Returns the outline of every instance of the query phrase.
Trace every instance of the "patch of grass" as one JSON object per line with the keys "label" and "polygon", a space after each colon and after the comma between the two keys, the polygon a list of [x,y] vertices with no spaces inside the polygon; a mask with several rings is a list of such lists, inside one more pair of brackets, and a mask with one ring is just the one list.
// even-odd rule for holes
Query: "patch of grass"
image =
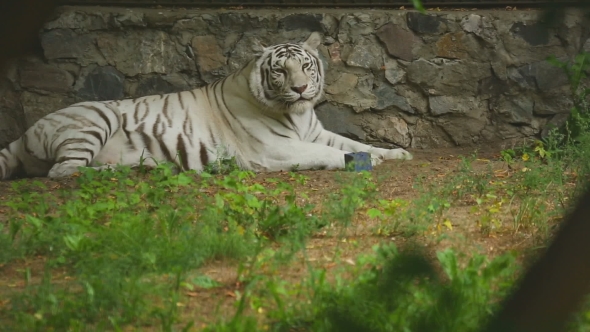
{"label": "patch of grass", "polygon": [[[481,254],[467,258],[450,249],[437,253],[437,263],[442,269],[442,274],[426,259],[422,251],[409,251],[400,253],[394,245],[375,246],[375,254],[360,256],[349,280],[339,279],[334,283],[328,283],[325,271],[314,269],[310,272],[310,278],[303,282],[301,287],[312,289],[303,305],[292,303],[288,304],[280,298],[292,292],[292,287],[277,282],[265,284],[266,288],[277,301],[277,306],[267,314],[271,319],[265,328],[277,331],[305,330],[312,331],[476,331],[479,326],[494,310],[493,302],[509,290],[518,267],[514,254],[509,253],[490,260]],[[237,323],[233,321],[208,327],[208,331],[226,331]]]}
{"label": "patch of grass", "polygon": [[[264,183],[255,181],[253,173],[235,170],[223,175],[176,173],[167,163],[139,174],[127,168],[101,172],[85,169],[80,172],[74,189],[51,190],[41,183],[13,182],[13,192],[19,193],[1,205],[7,213],[2,224],[2,263],[6,266],[41,259],[40,269],[22,269],[13,281],[24,286],[5,294],[10,301],[1,305],[0,316],[11,328],[30,330],[119,330],[149,326],[164,331],[190,330],[196,328],[195,321],[184,314],[186,295],[227,286],[197,271],[208,262],[223,261],[237,265],[236,288],[230,292],[236,298],[233,314],[209,318],[219,323],[198,326],[209,331],[295,330],[336,331],[348,327],[378,331],[419,330],[472,331],[493,312],[498,299],[508,290],[519,269],[512,253],[491,258],[477,253],[463,254],[454,248],[427,253],[436,257],[433,262],[410,251],[399,252],[392,244],[376,245],[374,254],[346,255],[343,243],[354,234],[352,224],[361,214],[377,221],[373,232],[388,237],[400,234],[407,238],[453,231],[452,210],[466,206],[473,208],[483,234],[491,234],[511,225],[513,233],[548,228],[547,213],[557,209],[553,202],[561,201],[565,207],[573,190],[564,188],[572,179],[558,170],[566,158],[522,161],[524,169],[512,170],[507,183],[498,180],[491,166],[474,169],[477,158],[472,156],[462,160],[453,175],[423,184],[416,199],[381,199],[378,184],[369,173],[337,173],[338,189],[329,191],[318,204],[311,204],[307,193],[296,189],[310,184],[308,177],[293,172],[283,179],[266,178]],[[330,272],[309,255],[309,240],[316,236],[331,238],[337,243],[326,259],[336,267]],[[295,280],[284,276],[297,265],[301,270]],[[582,171],[568,158],[570,170]],[[512,217],[512,223],[507,223],[500,215]]]}
{"label": "patch of grass", "polygon": [[[215,179],[206,173],[196,177],[188,173],[175,174],[169,165],[160,165],[145,178],[137,178],[128,168],[99,172],[86,168],[79,174],[77,190],[60,192],[56,195],[20,190],[21,183],[15,182],[14,187],[20,194],[4,204],[10,211],[3,236],[2,264],[33,256],[43,256],[48,260],[40,283],[26,286],[23,292],[13,294],[10,302],[13,309],[4,313],[25,330],[52,329],[65,330],[90,324],[100,329],[106,326],[115,327],[123,324],[156,321],[168,326],[175,321],[175,306],[164,305],[179,295],[179,285],[186,273],[213,259],[241,259],[253,255],[273,240],[288,236],[300,242],[318,227],[317,220],[308,216],[311,205],[298,206],[293,188],[289,183],[278,183],[272,190],[251,181],[252,173],[236,171]],[[65,268],[73,275],[72,281],[62,285],[53,281],[56,277],[52,270],[59,267]],[[276,204],[280,196],[284,202]]]}

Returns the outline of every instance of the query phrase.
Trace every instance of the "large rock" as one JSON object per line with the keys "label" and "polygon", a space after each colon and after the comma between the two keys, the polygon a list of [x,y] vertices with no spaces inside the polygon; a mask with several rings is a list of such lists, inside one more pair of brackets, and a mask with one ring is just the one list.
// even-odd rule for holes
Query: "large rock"
{"label": "large rock", "polygon": [[389,115],[384,116],[368,114],[363,119],[364,126],[372,137],[384,142],[391,143],[405,148],[411,145],[412,141],[409,129],[407,123],[402,118]]}
{"label": "large rock", "polygon": [[352,139],[359,140],[366,140],[366,134],[357,123],[358,119],[354,111],[349,106],[335,105],[329,102],[326,102],[316,107],[316,113],[324,128],[331,131]]}
{"label": "large rock", "polygon": [[562,87],[550,90],[538,95],[534,95],[534,113],[542,116],[566,113],[569,114],[573,107],[573,100],[569,86],[564,86]]}
{"label": "large rock", "polygon": [[413,49],[417,43],[422,43],[421,39],[415,36],[414,33],[392,23],[388,23],[377,30],[376,33],[377,37],[384,43],[388,54],[394,57],[407,61],[411,61],[415,59],[413,52]]}
{"label": "large rock", "polygon": [[455,116],[443,117],[437,122],[440,127],[451,139],[454,144],[460,146],[467,146],[480,143],[482,130],[484,129],[487,123],[487,119],[485,113],[482,112],[471,116]]}
{"label": "large rock", "polygon": [[517,96],[501,96],[491,102],[490,108],[503,116],[506,122],[517,125],[530,125],[533,120],[533,115],[534,103],[532,99],[524,95],[519,95]]}
{"label": "large rock", "polygon": [[[250,12],[239,11],[237,12],[222,13],[218,15],[220,27],[224,32],[228,30],[232,31],[245,32],[260,29],[268,28],[277,29],[277,21],[272,22],[269,18],[269,16],[263,15],[257,15]],[[212,19],[207,20],[212,28],[215,29],[215,25],[211,26],[211,22],[216,21],[213,17]]]}
{"label": "large rock", "polygon": [[417,33],[426,34],[440,34],[446,31],[446,27],[445,20],[439,16],[422,14],[417,12],[407,12],[407,24],[409,28],[413,31]]}
{"label": "large rock", "polygon": [[361,112],[369,110],[377,106],[377,97],[372,93],[372,88],[374,81],[372,76],[368,75],[359,78],[355,88],[350,90],[336,94],[326,94],[326,99],[334,103],[347,105],[352,107],[357,112]]}
{"label": "large rock", "polygon": [[464,113],[462,107],[463,109],[464,104],[460,103],[457,97],[449,96],[429,96],[429,105],[431,113],[436,116],[445,114],[450,113]]}
{"label": "large rock", "polygon": [[162,79],[168,83],[172,86],[174,91],[184,91],[192,89],[196,87],[203,86],[204,83],[196,79],[193,75],[185,73],[170,73],[172,74],[161,76],[157,75]]}
{"label": "large rock", "polygon": [[326,93],[336,95],[345,93],[355,88],[358,82],[358,76],[350,73],[342,73],[331,85],[327,85],[325,89]]}
{"label": "large rock", "polygon": [[545,125],[541,132],[541,137],[544,138],[548,137],[550,132],[551,131],[555,129],[559,129],[563,127],[566,123],[569,117],[569,114],[556,114],[556,115],[552,117],[550,121]]}
{"label": "large rock", "polygon": [[500,61],[491,61],[491,64],[492,70],[495,76],[501,80],[504,81],[508,79],[508,70],[505,63],[503,63]]}
{"label": "large rock", "polygon": [[525,77],[518,68],[514,67],[510,67],[506,69],[506,76],[508,80],[514,82],[521,88],[525,90],[537,90],[537,85],[534,77],[529,76]]}
{"label": "large rock", "polygon": [[466,114],[470,115],[484,113],[485,111],[485,107],[482,102],[474,97],[452,96],[429,96],[429,105],[432,115],[437,116],[448,114],[452,114],[457,115]]}
{"label": "large rock", "polygon": [[466,59],[479,62],[495,62],[498,56],[495,51],[490,51],[492,47],[483,43],[476,37],[472,34],[466,33],[462,31],[447,33],[439,37],[434,46],[434,54],[436,57],[448,59]]}
{"label": "large rock", "polygon": [[79,87],[77,91],[78,96],[85,100],[114,100],[124,98],[124,93],[125,79],[124,75],[113,67],[109,66],[102,67],[97,67],[88,73],[81,76],[77,85]]}
{"label": "large rock", "polygon": [[[328,36],[333,36],[337,33],[338,25],[339,23],[337,18],[332,15],[326,14],[324,14],[321,22],[324,33]],[[329,38],[333,40],[333,39],[334,38],[330,37]]]}
{"label": "large rock", "polygon": [[431,112],[436,115],[442,115],[437,120],[438,125],[447,135],[455,145],[471,145],[479,142],[481,132],[485,127],[487,123],[488,105],[487,101],[483,101],[472,97],[432,96],[430,99]]}
{"label": "large rock", "polygon": [[128,8],[122,13],[118,13],[114,18],[114,25],[118,27],[147,27],[147,22],[145,18],[145,14],[139,10]]}
{"label": "large rock", "polygon": [[177,22],[179,18],[184,18],[186,14],[182,11],[175,10],[171,9],[161,9],[157,10],[148,10],[144,11],[144,20],[147,27],[154,28],[170,28]]}
{"label": "large rock", "polygon": [[357,67],[367,69],[381,69],[383,62],[381,51],[381,47],[377,45],[376,41],[366,38],[362,38],[353,46],[346,45],[342,54],[346,64],[351,67]]}
{"label": "large rock", "polygon": [[508,83],[500,79],[494,75],[483,79],[479,81],[478,96],[483,99],[488,99],[492,97],[498,96],[509,91],[510,89]]}
{"label": "large rock", "polygon": [[227,61],[226,57],[224,56],[220,47],[215,37],[211,35],[205,36],[195,36],[192,41],[192,46],[197,59],[197,63],[200,73],[207,73],[225,66]]}
{"label": "large rock", "polygon": [[164,79],[159,75],[154,75],[156,76],[151,76],[140,79],[137,88],[135,89],[134,96],[138,97],[141,96],[170,93],[179,91],[182,89],[177,88],[169,82]]}
{"label": "large rock", "polygon": [[[41,43],[46,58],[50,60],[59,59],[75,59],[79,64],[84,65],[95,63],[101,65],[106,63],[104,58],[97,49],[93,38],[88,35],[83,34],[79,34],[69,29],[56,29],[41,34]],[[124,48],[117,51],[120,56],[126,57],[128,54]],[[115,54],[111,53],[105,55],[109,57]]]}
{"label": "large rock", "polygon": [[405,98],[397,94],[397,91],[392,87],[386,84],[383,84],[373,91],[375,96],[377,97],[377,104],[374,109],[381,111],[391,108],[412,114],[416,112],[412,108],[408,103]]}
{"label": "large rock", "polygon": [[342,44],[356,44],[358,41],[366,36],[374,34],[374,26],[375,22],[370,15],[362,14],[345,14],[340,19],[338,30],[338,41]]}
{"label": "large rock", "polygon": [[22,107],[17,93],[13,91],[10,82],[4,79],[0,79],[0,149],[4,148],[11,142],[17,139],[26,130]]}
{"label": "large rock", "polygon": [[66,92],[71,90],[74,82],[74,79],[72,75],[66,71],[58,68],[54,66],[41,63],[26,62],[21,65],[19,69],[20,83],[21,87],[37,89],[52,92]]}
{"label": "large rock", "polygon": [[329,46],[327,47],[329,58],[330,59],[332,63],[337,63],[335,64],[342,62],[341,53],[341,46],[339,42],[334,42]]}
{"label": "large rock", "polygon": [[477,94],[478,87],[477,82],[484,78],[492,75],[490,65],[485,63],[479,63],[468,61],[456,61],[444,62],[440,65],[423,59],[420,59],[409,64],[407,68],[407,77],[410,82],[417,84],[430,94],[439,95],[459,95],[467,93],[474,95]]}
{"label": "large rock", "polygon": [[503,53],[505,62],[509,65],[519,66],[525,64],[538,61],[545,61],[549,56],[562,57],[566,57],[567,54],[560,39],[554,33],[550,33],[545,41],[545,36],[536,36],[541,32],[532,32],[541,29],[536,23],[530,23],[535,28],[527,31],[525,27],[526,34],[522,32],[521,28],[525,26],[529,26],[529,23],[516,23],[507,19],[505,20],[498,20],[494,21],[501,42],[496,44],[496,53]]}
{"label": "large rock", "polygon": [[278,21],[279,29],[283,29],[289,31],[301,29],[303,30],[323,32],[323,28],[322,23],[323,17],[319,14],[293,14],[285,17]]}
{"label": "large rock", "polygon": [[12,112],[12,110],[5,109],[0,106],[0,150],[6,147],[10,143],[17,139],[23,134],[26,129],[25,125],[23,123],[23,117],[22,112]]}
{"label": "large rock", "polygon": [[487,139],[489,139],[489,136],[492,135],[499,139],[510,142],[517,142],[522,145],[522,138],[527,137],[527,135],[523,135],[521,128],[531,128],[526,126],[517,126],[504,122],[499,121],[499,122],[489,128],[487,128],[482,132],[482,136]]}
{"label": "large rock", "polygon": [[182,19],[177,21],[173,26],[172,31],[177,32],[190,31],[191,35],[196,33],[201,34],[208,31],[209,25],[202,17],[192,17],[190,18]]}
{"label": "large rock", "polygon": [[419,119],[416,125],[413,129],[412,133],[413,139],[412,143],[412,147],[428,148],[449,147],[455,145],[455,144],[451,142],[448,135],[438,126],[426,119]]}
{"label": "large rock", "polygon": [[529,44],[529,45],[534,46],[547,45],[549,42],[549,31],[546,24],[539,22],[528,24],[524,22],[518,22],[513,24],[510,30],[513,34],[521,38]]}
{"label": "large rock", "polygon": [[518,71],[527,82],[536,84],[536,87],[542,91],[546,91],[556,87],[564,86],[568,84],[568,78],[562,69],[557,67],[546,61],[542,61],[525,65],[518,68]]}
{"label": "large rock", "polygon": [[439,57],[451,59],[464,59],[468,57],[469,52],[468,48],[462,40],[467,36],[462,32],[458,32],[456,33],[449,33],[444,35],[437,41],[436,46],[436,55]]}
{"label": "large rock", "polygon": [[20,109],[20,102],[18,94],[14,90],[12,84],[9,80],[4,78],[0,78],[0,91],[3,91],[0,94],[0,108],[9,109]]}
{"label": "large rock", "polygon": [[461,21],[461,26],[465,32],[472,33],[488,43],[494,45],[498,40],[498,34],[490,20],[490,18],[483,16],[475,14],[470,14],[470,15],[463,17]]}
{"label": "large rock", "polygon": [[388,82],[394,85],[401,82],[403,83],[405,78],[405,71],[398,64],[398,62],[393,59],[386,57],[384,60],[385,77]]}
{"label": "large rock", "polygon": [[178,53],[177,46],[165,32],[153,30],[131,30],[124,33],[118,34],[105,34],[97,37],[97,43],[100,50],[108,60],[108,63],[116,68],[127,76],[134,76],[139,74],[160,73],[162,74],[183,71],[193,70],[192,61],[186,54]]}
{"label": "large rock", "polygon": [[377,98],[373,93],[369,92],[364,89],[360,89],[356,88],[345,93],[334,95],[326,95],[326,99],[335,103],[342,104],[350,106],[357,112],[361,112],[369,110],[377,106]]}
{"label": "large rock", "polygon": [[23,106],[24,117],[26,126],[27,128],[32,126],[37,121],[46,115],[75,103],[75,100],[69,97],[62,95],[42,95],[26,91],[21,94],[20,100]]}
{"label": "large rock", "polygon": [[73,10],[71,11],[67,11],[58,16],[58,18],[48,23],[43,27],[46,29],[65,29],[63,28],[89,31],[94,30],[103,30],[109,28],[109,15],[99,11],[93,13],[83,11]]}
{"label": "large rock", "polygon": [[405,99],[411,107],[413,111],[411,114],[419,113],[424,114],[428,112],[428,101],[424,94],[407,85],[397,85],[396,88],[397,93]]}
{"label": "large rock", "polygon": [[240,68],[252,58],[255,53],[254,45],[259,42],[261,42],[265,44],[269,44],[269,37],[262,33],[257,35],[248,34],[244,34],[236,41],[234,45],[228,53],[228,69],[230,72],[236,70]]}

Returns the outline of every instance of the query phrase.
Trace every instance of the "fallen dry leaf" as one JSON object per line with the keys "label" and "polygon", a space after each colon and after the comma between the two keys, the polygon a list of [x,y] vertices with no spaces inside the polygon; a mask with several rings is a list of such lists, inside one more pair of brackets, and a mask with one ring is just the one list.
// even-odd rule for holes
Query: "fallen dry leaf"
{"label": "fallen dry leaf", "polygon": [[348,264],[353,266],[357,264],[353,261],[353,260],[349,258],[350,259],[345,259],[344,262]]}

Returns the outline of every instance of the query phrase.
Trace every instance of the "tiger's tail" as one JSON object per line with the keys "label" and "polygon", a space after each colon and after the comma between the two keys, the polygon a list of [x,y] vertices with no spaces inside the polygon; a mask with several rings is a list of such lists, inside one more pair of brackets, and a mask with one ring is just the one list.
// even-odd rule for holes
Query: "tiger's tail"
{"label": "tiger's tail", "polygon": [[6,180],[14,177],[25,172],[24,166],[21,160],[17,157],[16,153],[19,142],[22,139],[18,139],[17,141],[10,143],[8,147],[0,151],[0,180]]}

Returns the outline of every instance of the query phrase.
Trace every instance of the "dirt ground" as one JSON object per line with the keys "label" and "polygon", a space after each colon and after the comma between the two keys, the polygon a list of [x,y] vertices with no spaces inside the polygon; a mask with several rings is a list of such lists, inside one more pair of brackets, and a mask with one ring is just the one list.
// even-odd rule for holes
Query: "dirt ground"
{"label": "dirt ground", "polygon": [[[528,250],[534,243],[534,235],[526,232],[500,231],[489,234],[483,234],[476,223],[477,217],[470,210],[471,206],[458,204],[451,207],[447,212],[452,228],[435,229],[409,237],[396,234],[384,236],[375,234],[375,222],[360,212],[343,240],[328,230],[317,235],[308,242],[307,250],[308,258],[317,266],[330,270],[346,264],[353,265],[358,254],[371,252],[371,247],[377,243],[392,242],[399,246],[416,242],[426,246],[432,252],[451,246],[461,249],[465,252],[477,252],[493,255],[510,250]],[[474,170],[486,170],[490,167],[497,172],[507,172],[507,166],[499,157],[500,148],[496,147],[468,148],[426,150],[413,150],[414,159],[410,161],[388,161],[376,167],[373,172],[373,178],[378,180],[379,198],[413,200],[419,193],[413,186],[418,178],[424,182],[431,183],[453,176],[458,170],[462,156],[470,156],[477,152],[477,158],[472,165]],[[233,305],[236,295],[243,285],[238,282],[237,277],[238,262],[224,261],[211,261],[194,274],[205,274],[223,286],[217,288],[186,291],[186,297],[178,305],[183,307],[183,315],[191,319],[195,319],[195,327],[199,328],[210,322],[213,317],[230,317],[235,310]],[[33,276],[40,276],[43,268],[45,257],[37,257],[21,262],[0,266],[0,293],[25,287],[22,276],[25,268],[30,267]],[[301,171],[309,179],[306,184],[299,186],[298,190],[305,191],[312,202],[324,198],[326,194],[336,189],[335,173],[328,171]],[[45,183],[49,191],[76,187],[75,178],[57,179],[34,179]],[[288,269],[281,271],[282,278],[296,282],[307,272],[302,260],[300,264],[294,264]],[[264,183],[267,178],[289,179],[289,173],[258,174],[255,180]],[[0,182],[0,199],[4,199],[11,195],[11,182]],[[54,273],[56,281],[66,282],[71,279],[64,269],[63,273]],[[334,255],[337,247],[340,253],[337,262]],[[4,304],[0,295],[0,308]]]}

